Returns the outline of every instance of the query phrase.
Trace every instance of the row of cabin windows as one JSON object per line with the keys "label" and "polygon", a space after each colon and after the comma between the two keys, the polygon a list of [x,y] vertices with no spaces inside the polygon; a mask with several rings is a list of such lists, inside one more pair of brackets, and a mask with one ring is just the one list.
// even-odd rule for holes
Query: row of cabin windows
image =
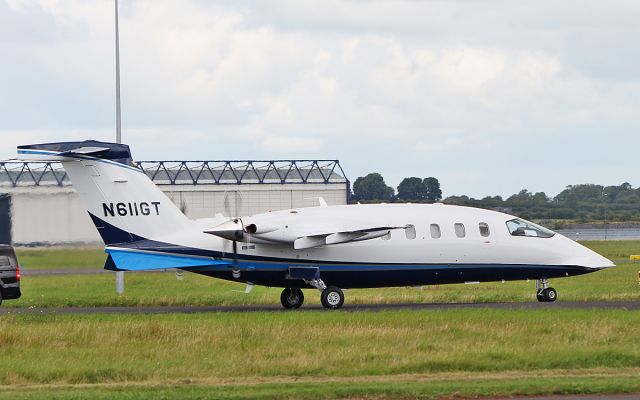
{"label": "row of cabin windows", "polygon": [[[458,238],[464,238],[466,235],[466,231],[464,223],[454,223],[454,229],[455,233]],[[440,226],[437,224],[430,224],[430,234],[432,238],[437,239],[441,237],[442,235]],[[490,230],[488,224],[484,222],[479,222],[479,232],[482,237],[488,237],[490,234]],[[407,239],[416,239],[416,230],[414,225],[408,225],[405,232]],[[391,235],[383,236],[383,239],[389,239]]]}

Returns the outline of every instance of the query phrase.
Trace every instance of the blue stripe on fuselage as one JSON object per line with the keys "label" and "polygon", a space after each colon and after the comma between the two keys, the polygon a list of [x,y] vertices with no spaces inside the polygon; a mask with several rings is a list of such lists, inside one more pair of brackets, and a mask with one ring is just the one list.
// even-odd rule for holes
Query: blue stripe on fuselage
{"label": "blue stripe on fuselage", "polygon": [[[563,269],[570,268],[581,268],[576,266],[558,265],[518,264],[464,264],[460,263],[452,264],[435,263],[413,264],[394,264],[360,263],[356,264],[310,261],[295,259],[280,259],[280,262],[266,261],[262,262],[254,261],[235,261],[231,258],[224,258],[214,259],[210,257],[206,257],[183,254],[131,250],[120,248],[108,248],[104,251],[110,254],[118,267],[123,269],[138,270],[178,268],[189,268],[196,267],[202,271],[226,270],[230,267],[235,266],[240,270],[249,271],[257,270],[268,271],[287,271],[289,267],[300,266],[312,266],[317,267],[322,271],[383,271],[406,270],[438,270],[450,268],[465,269],[502,268],[506,269],[521,268],[559,268]],[[130,266],[126,268],[122,267],[126,264]]]}
{"label": "blue stripe on fuselage", "polygon": [[116,268],[120,270],[134,271],[138,271],[160,269],[183,268],[227,266],[229,262],[222,260],[217,260],[209,258],[183,256],[160,253],[154,253],[108,248],[104,251],[109,254]]}

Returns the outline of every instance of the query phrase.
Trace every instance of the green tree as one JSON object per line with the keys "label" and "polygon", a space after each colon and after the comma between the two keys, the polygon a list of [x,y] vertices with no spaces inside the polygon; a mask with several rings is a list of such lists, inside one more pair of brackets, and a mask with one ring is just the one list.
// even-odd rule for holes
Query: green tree
{"label": "green tree", "polygon": [[411,201],[421,201],[427,199],[427,189],[423,182],[423,180],[417,177],[410,177],[408,178],[404,178],[398,186],[397,189],[397,196],[400,200]]}
{"label": "green tree", "polygon": [[371,173],[365,176],[357,178],[353,186],[354,196],[354,200],[380,200],[385,201],[392,200],[394,196],[394,190],[385,184],[383,177],[378,173]]}
{"label": "green tree", "polygon": [[603,191],[604,187],[600,185],[588,184],[580,184],[574,185],[567,186],[567,188],[556,197],[562,198],[568,196],[573,195],[578,202],[601,202],[603,197]]}
{"label": "green tree", "polygon": [[531,203],[533,196],[533,194],[526,189],[522,189],[520,192],[509,197],[506,201],[510,206],[522,206]]}
{"label": "green tree", "polygon": [[432,177],[428,177],[423,180],[423,184],[426,190],[426,200],[437,201],[442,199],[442,193],[438,179]]}

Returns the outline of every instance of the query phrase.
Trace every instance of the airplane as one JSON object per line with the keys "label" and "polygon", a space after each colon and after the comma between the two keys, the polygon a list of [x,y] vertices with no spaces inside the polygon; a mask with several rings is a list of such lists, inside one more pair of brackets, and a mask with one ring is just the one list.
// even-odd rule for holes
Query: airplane
{"label": "airplane", "polygon": [[523,280],[536,280],[536,298],[543,303],[557,300],[557,291],[549,285],[549,279],[585,274],[615,266],[611,261],[574,241],[543,227],[512,215],[490,210],[442,204],[361,204],[328,206],[322,199],[317,207],[299,208],[238,217],[218,215],[212,218],[191,220],[164,194],[134,162],[128,145],[89,140],[81,142],[62,142],[18,146],[18,159],[37,161],[60,161],[87,208],[89,214],[104,242],[107,256],[105,269],[117,271],[135,271],[173,268],[231,281],[246,283],[249,290],[254,285],[283,288],[280,301],[285,309],[300,308],[304,301],[303,289],[318,289],[323,307],[330,309],[341,309],[345,299],[343,289],[396,287]]}

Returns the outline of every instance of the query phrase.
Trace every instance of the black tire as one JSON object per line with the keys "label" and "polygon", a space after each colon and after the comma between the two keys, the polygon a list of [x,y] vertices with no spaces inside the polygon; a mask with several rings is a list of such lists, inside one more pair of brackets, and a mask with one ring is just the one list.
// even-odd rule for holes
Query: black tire
{"label": "black tire", "polygon": [[0,306],[2,303],[3,298],[2,295],[2,290],[0,290]]}
{"label": "black tire", "polygon": [[546,301],[544,295],[543,296],[542,291],[541,291],[536,294],[537,301],[538,300],[540,302],[544,302]]}
{"label": "black tire", "polygon": [[328,309],[337,309],[341,308],[344,302],[344,295],[343,291],[339,288],[334,286],[330,286],[322,291],[321,296],[321,302],[323,306]]}
{"label": "black tire", "polygon": [[557,297],[557,292],[554,288],[550,287],[543,290],[542,293],[545,302],[552,302],[556,301]]}
{"label": "black tire", "polygon": [[304,302],[304,295],[301,289],[297,288],[285,288],[282,292],[280,297],[281,303],[285,309],[296,309],[301,307]]}

